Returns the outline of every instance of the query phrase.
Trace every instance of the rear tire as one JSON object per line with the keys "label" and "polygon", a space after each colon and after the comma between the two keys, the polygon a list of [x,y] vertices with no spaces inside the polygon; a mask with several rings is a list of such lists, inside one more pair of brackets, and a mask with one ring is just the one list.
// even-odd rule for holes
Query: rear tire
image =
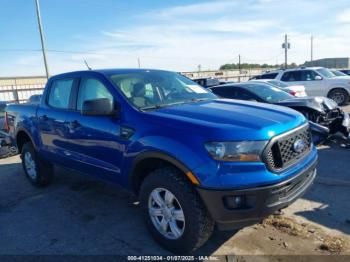
{"label": "rear tire", "polygon": [[[154,239],[162,246],[169,251],[176,253],[186,253],[191,252],[203,245],[208,240],[212,233],[214,228],[214,222],[196,191],[180,171],[171,167],[164,167],[154,171],[146,177],[141,186],[140,195],[140,201],[145,223]],[[161,197],[162,201],[160,200],[154,201],[154,194]],[[169,222],[165,222],[162,227],[162,220]]]}
{"label": "rear tire", "polygon": [[340,88],[336,88],[336,89],[331,90],[328,95],[328,99],[329,98],[333,100],[340,106],[346,105],[347,104],[349,100],[349,96],[348,92],[344,89]]}
{"label": "rear tire", "polygon": [[52,164],[48,162],[41,159],[36,152],[31,142],[26,142],[23,146],[21,154],[23,170],[27,178],[31,184],[37,187],[43,187],[48,185],[52,182],[54,174],[54,169]]}

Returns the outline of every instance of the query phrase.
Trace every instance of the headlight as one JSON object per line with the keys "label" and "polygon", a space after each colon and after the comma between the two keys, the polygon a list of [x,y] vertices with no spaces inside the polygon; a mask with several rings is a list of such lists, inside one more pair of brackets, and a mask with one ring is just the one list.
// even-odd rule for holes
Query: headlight
{"label": "headlight", "polygon": [[260,156],[268,141],[240,141],[238,142],[211,142],[205,143],[205,147],[209,154],[216,160],[238,162],[260,162],[261,158]]}

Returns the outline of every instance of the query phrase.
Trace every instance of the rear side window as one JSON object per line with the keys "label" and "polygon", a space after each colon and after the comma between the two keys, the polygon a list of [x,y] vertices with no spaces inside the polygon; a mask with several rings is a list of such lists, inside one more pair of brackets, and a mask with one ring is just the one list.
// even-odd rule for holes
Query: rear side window
{"label": "rear side window", "polygon": [[65,79],[63,80],[55,80],[52,84],[50,91],[48,102],[49,105],[56,108],[64,109],[68,109],[69,107],[69,102],[74,80],[72,79]]}
{"label": "rear side window", "polygon": [[256,79],[275,79],[278,74],[279,73],[271,73],[267,74],[264,74],[262,75],[258,78]]}
{"label": "rear side window", "polygon": [[219,97],[226,98],[234,99],[235,97],[235,95],[234,88],[226,87],[216,87],[218,88],[214,88],[210,89],[212,90],[214,94],[218,95]]}
{"label": "rear side window", "polygon": [[98,99],[105,98],[109,99],[111,103],[113,102],[113,98],[109,91],[107,89],[99,80],[91,78],[86,78],[84,79],[83,79],[80,85],[77,103],[77,109],[80,110],[82,109],[82,106],[85,101]]}
{"label": "rear side window", "polygon": [[282,77],[281,80],[286,82],[301,81],[301,71],[287,71],[289,72],[285,72]]}

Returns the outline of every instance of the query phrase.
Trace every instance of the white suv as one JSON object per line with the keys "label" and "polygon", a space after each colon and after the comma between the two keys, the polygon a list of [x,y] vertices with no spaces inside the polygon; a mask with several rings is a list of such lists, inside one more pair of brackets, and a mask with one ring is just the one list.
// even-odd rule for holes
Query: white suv
{"label": "white suv", "polygon": [[344,105],[349,101],[350,93],[350,76],[335,76],[329,69],[321,67],[302,67],[298,68],[281,70],[270,71],[262,75],[258,78],[265,78],[267,77],[276,79],[284,82],[289,85],[301,85],[305,86],[306,93],[310,96],[325,96],[334,100],[340,105]]}

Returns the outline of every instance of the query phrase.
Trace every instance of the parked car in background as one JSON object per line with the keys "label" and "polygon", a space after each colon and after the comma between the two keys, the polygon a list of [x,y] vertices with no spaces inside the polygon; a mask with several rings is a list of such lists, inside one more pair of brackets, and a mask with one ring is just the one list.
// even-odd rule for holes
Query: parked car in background
{"label": "parked car in background", "polygon": [[[281,80],[289,85],[301,85],[305,86],[306,93],[310,96],[322,96],[330,98],[337,102],[338,105],[344,105],[349,102],[350,92],[350,79],[347,77],[338,77],[333,74],[331,70],[321,67],[302,67],[298,68],[282,70],[279,70],[272,72],[267,73],[268,75],[275,74],[277,75],[273,79]],[[262,77],[266,76],[266,74],[262,74]]]}
{"label": "parked car in background", "polygon": [[6,130],[6,109],[7,103],[2,101],[0,101],[0,158],[3,158],[11,156],[17,153],[17,152],[16,148],[12,146],[11,139],[7,133],[5,132]]}
{"label": "parked car in background", "polygon": [[225,230],[243,227],[257,222],[292,203],[310,187],[316,175],[317,151],[312,142],[308,122],[302,114],[285,107],[273,107],[269,105],[222,99],[182,75],[167,71],[138,69],[110,69],[73,72],[51,77],[47,84],[40,104],[24,104],[8,105],[7,112],[9,126],[8,131],[21,153],[24,173],[29,181],[36,186],[46,186],[52,181],[54,172],[53,164],[58,164],[119,184],[135,192],[140,198],[141,213],[151,234],[160,245],[176,253],[188,253],[204,244],[212,234],[215,226]]}
{"label": "parked car in background", "polygon": [[257,79],[255,80],[251,80],[248,82],[257,83],[262,82],[281,89],[286,92],[296,97],[303,97],[307,96],[306,92],[305,91],[305,87],[301,85],[297,85],[293,86],[294,85],[288,85],[285,83],[281,81],[273,79]]}
{"label": "parked car in background", "polygon": [[196,79],[192,79],[192,81],[196,82],[196,83],[205,88],[212,87],[210,86],[215,86],[221,84],[219,80],[215,78],[200,78]]}
{"label": "parked car in background", "polygon": [[331,69],[331,71],[334,75],[338,77],[338,76],[345,77],[343,76],[350,77],[348,75],[344,73],[339,70]]}
{"label": "parked car in background", "polygon": [[6,102],[4,102],[0,101],[0,130],[4,130],[5,124],[5,110],[7,105]]}
{"label": "parked car in background", "polygon": [[36,104],[40,104],[42,96],[43,95],[33,95],[29,97],[28,102],[29,103]]}
{"label": "parked car in background", "polygon": [[[349,115],[342,110],[333,100],[325,97],[301,97],[297,98],[279,89],[263,83],[257,83],[253,81],[248,81],[248,82],[229,85],[218,86],[210,88],[214,94],[224,98],[237,99],[267,103],[281,106],[285,106],[296,110],[303,114],[308,120],[317,125],[310,126],[314,135],[313,137],[316,144],[339,132],[342,134],[344,139],[348,140],[350,124]],[[317,126],[318,124],[326,128],[321,128]]]}
{"label": "parked car in background", "polygon": [[268,71],[264,72],[263,74],[254,76],[249,79],[250,80],[265,79],[275,79],[277,77],[278,73],[278,71],[272,71],[274,72]]}
{"label": "parked car in background", "polygon": [[338,70],[345,74],[350,76],[350,69],[340,69],[342,70]]}

